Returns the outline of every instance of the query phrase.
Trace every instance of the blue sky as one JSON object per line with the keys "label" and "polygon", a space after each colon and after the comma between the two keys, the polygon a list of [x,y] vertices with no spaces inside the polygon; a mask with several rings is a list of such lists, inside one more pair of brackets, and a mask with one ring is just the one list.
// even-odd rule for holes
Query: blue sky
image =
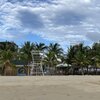
{"label": "blue sky", "polygon": [[18,44],[20,45],[24,43],[24,41],[39,42],[43,42],[47,44],[48,44],[51,42],[56,42],[60,44],[63,48],[67,47],[71,44],[74,44],[82,42],[87,45],[91,45],[94,42],[96,42],[100,40],[100,0],[0,0],[0,41],[6,41],[4,40],[14,41]]}

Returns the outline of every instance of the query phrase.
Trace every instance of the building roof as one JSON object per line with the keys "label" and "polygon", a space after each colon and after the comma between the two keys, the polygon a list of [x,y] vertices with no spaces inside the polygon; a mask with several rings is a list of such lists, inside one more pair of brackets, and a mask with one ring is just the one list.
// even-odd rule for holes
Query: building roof
{"label": "building roof", "polygon": [[27,61],[19,60],[14,60],[10,62],[14,64],[15,65],[19,65],[17,66],[22,65],[27,65],[28,64]]}

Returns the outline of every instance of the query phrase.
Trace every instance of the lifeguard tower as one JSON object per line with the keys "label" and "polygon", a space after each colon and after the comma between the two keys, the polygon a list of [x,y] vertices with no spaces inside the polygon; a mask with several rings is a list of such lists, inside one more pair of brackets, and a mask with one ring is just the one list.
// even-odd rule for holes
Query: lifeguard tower
{"label": "lifeguard tower", "polygon": [[32,58],[32,65],[30,66],[32,66],[30,71],[30,75],[44,75],[43,66],[44,52],[40,51],[36,50],[38,51],[33,50],[32,52],[31,50]]}

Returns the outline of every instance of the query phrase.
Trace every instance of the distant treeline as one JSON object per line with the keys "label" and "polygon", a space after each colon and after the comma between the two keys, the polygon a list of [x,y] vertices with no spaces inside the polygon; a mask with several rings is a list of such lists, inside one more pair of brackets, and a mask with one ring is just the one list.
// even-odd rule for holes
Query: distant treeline
{"label": "distant treeline", "polygon": [[[87,72],[89,67],[99,68],[100,66],[100,42],[94,43],[91,47],[87,46],[83,46],[85,45],[81,43],[76,45],[71,45],[68,49],[67,53],[65,54],[63,49],[61,48],[60,44],[56,43],[50,43],[48,46],[43,43],[32,43],[29,41],[25,42],[22,46],[22,47],[19,48],[17,44],[13,42],[6,41],[4,42],[0,42],[0,63],[3,63],[7,61],[11,62],[13,60],[19,60],[26,61],[28,65],[32,60],[31,51],[34,50],[44,51],[45,53],[44,64],[50,67],[54,67],[58,64],[61,63],[65,63],[69,64],[73,66],[73,69],[77,67],[77,68],[81,68],[83,71],[85,67],[86,69],[87,67]],[[82,72],[83,74],[85,73],[83,72]]]}

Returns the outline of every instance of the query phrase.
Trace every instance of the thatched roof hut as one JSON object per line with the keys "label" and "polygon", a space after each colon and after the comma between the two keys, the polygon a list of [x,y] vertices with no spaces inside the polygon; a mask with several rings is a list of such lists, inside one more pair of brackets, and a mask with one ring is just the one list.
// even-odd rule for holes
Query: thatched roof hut
{"label": "thatched roof hut", "polygon": [[11,61],[6,61],[3,68],[3,75],[6,76],[15,76],[16,74],[16,70],[15,69],[10,62]]}

